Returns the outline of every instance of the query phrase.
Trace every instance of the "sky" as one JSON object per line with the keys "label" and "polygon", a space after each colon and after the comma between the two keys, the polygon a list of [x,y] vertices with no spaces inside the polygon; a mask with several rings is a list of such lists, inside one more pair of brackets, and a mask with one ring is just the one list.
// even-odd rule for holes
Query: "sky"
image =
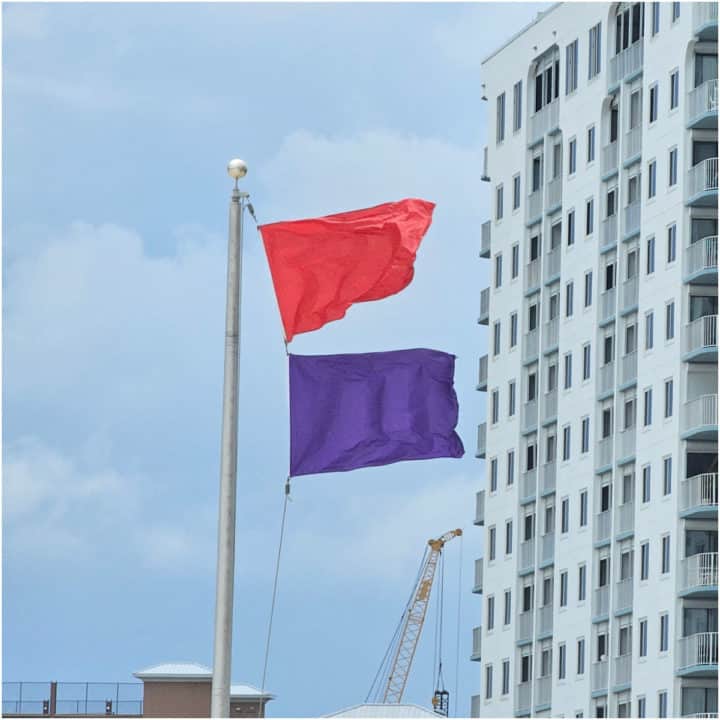
{"label": "sky", "polygon": [[[177,4],[3,4],[3,680],[127,681],[141,668],[167,661],[212,662],[227,239],[228,160],[239,155],[250,167],[244,182],[260,222],[318,216],[416,196],[437,202],[433,223],[420,248],[413,283],[398,296],[353,307],[344,319],[294,339],[289,350],[301,354],[348,353],[427,347],[454,353],[464,458],[402,463],[346,473],[307,476],[293,480],[267,683],[278,698],[267,707],[269,716],[316,716],[363,702],[410,591],[427,540],[459,526],[465,533],[445,550],[443,673],[455,715],[469,715],[470,696],[480,688],[480,664],[470,662],[472,627],[481,623],[480,597],[472,594],[474,558],[482,554],[481,530],[473,525],[475,492],[484,486],[484,462],[475,458],[477,424],[485,417],[485,395],[476,391],[478,357],[487,351],[486,328],[477,324],[480,289],[487,284],[487,263],[478,259],[481,223],[488,217],[489,187],[480,182],[487,108],[481,99],[481,60],[547,4]],[[287,363],[275,298],[258,235],[248,221],[243,262],[237,537],[232,680],[260,685],[288,453]],[[428,707],[434,688],[435,594],[404,699]]]}

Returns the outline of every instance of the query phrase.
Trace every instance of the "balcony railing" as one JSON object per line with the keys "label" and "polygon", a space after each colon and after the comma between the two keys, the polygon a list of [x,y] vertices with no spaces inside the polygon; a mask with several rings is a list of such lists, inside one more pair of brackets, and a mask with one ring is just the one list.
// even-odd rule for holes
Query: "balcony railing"
{"label": "balcony railing", "polygon": [[622,357],[621,372],[621,384],[626,385],[636,381],[637,379],[637,365],[638,367],[637,351],[630,352]]}
{"label": "balcony railing", "polygon": [[696,666],[716,666],[718,663],[718,632],[703,632],[680,638],[678,642],[678,663],[677,667],[678,671],[688,670]]}
{"label": "balcony railing", "polygon": [[717,350],[717,315],[707,315],[699,318],[687,324],[685,328],[685,342],[684,352],[689,353],[712,349]]}
{"label": "balcony railing", "polygon": [[474,627],[473,630],[473,642],[471,658],[470,659],[474,661],[479,661],[483,655],[481,654],[482,648],[482,627]]}
{"label": "balcony railing", "polygon": [[489,321],[489,288],[486,288],[481,291],[480,298],[480,306],[479,323],[482,324],[487,325]]}
{"label": "balcony railing", "polygon": [[523,342],[523,362],[528,363],[537,358],[539,354],[539,331],[536,329],[526,333]]}
{"label": "balcony railing", "polygon": [[627,237],[634,235],[640,231],[641,206],[640,202],[634,202],[624,207],[624,236]]}
{"label": "balcony railing", "polygon": [[483,526],[485,522],[485,490],[481,490],[476,493],[476,512],[474,524],[479,526]]}
{"label": "balcony railing", "polygon": [[632,609],[633,605],[633,579],[629,578],[616,583],[615,611],[622,611]]}
{"label": "balcony railing", "polygon": [[689,201],[693,202],[701,196],[712,191],[717,191],[718,185],[718,157],[703,160],[688,171],[688,185]]}
{"label": "balcony railing", "polygon": [[525,290],[526,292],[540,287],[540,263],[539,259],[535,259],[526,265],[525,278]]}
{"label": "balcony railing", "polygon": [[681,487],[680,512],[687,512],[694,509],[701,510],[713,510],[717,513],[718,499],[718,472],[712,473],[704,473],[682,480]]}
{"label": "balcony railing", "polygon": [[610,289],[600,294],[600,322],[604,322],[612,319],[615,317],[616,293],[615,287]]}
{"label": "balcony railing", "polygon": [[625,162],[637,156],[641,153],[642,141],[642,131],[641,126],[638,126],[625,133],[624,140],[624,150],[623,157]]}
{"label": "balcony railing", "polygon": [[718,552],[704,552],[681,559],[681,588],[684,593],[716,591],[718,580]]}
{"label": "balcony railing", "polygon": [[542,607],[538,611],[538,635],[545,635],[553,632],[553,607],[551,603]]}
{"label": "balcony railing", "polygon": [[689,126],[692,126],[713,113],[717,114],[718,102],[718,83],[717,78],[706,81],[688,92],[688,106],[687,121]]}
{"label": "balcony railing", "polygon": [[638,285],[638,275],[624,281],[622,288],[622,311],[627,312],[632,309],[637,307],[639,294]]}
{"label": "balcony railing", "polygon": [[545,280],[546,282],[560,274],[560,266],[561,258],[560,251],[561,247],[557,246],[550,251],[546,256],[545,263]]}
{"label": "balcony railing", "polygon": [[636,446],[636,426],[632,425],[619,433],[618,444],[618,449],[616,454],[619,460],[626,459],[635,456]]}
{"label": "balcony railing", "polygon": [[534,702],[536,707],[541,706],[546,706],[551,704],[552,692],[552,678],[550,675],[541,677],[536,680],[535,693],[535,698]]}
{"label": "balcony railing", "polygon": [[520,545],[520,549],[519,570],[523,571],[532,568],[535,563],[535,542],[533,537],[533,539],[521,542]]}
{"label": "balcony railing", "polygon": [[534,401],[527,402],[523,404],[522,413],[522,428],[523,432],[528,432],[537,427],[538,409],[537,401],[533,400]]}
{"label": "balcony railing", "polygon": [[543,399],[543,423],[557,417],[557,390],[553,390],[553,391],[545,393]]}
{"label": "balcony railing", "polygon": [[615,530],[615,535],[634,531],[634,503],[630,501],[616,507]]}
{"label": "balcony railing", "polygon": [[556,208],[561,205],[562,199],[562,177],[560,176],[553,179],[547,184],[547,192],[546,207],[547,209]]}
{"label": "balcony railing", "polygon": [[[546,322],[543,327],[543,351],[547,353],[549,351],[557,348],[559,341],[559,318],[556,317]],[[558,265],[558,273],[559,271],[559,263]]]}
{"label": "balcony railing", "polygon": [[596,443],[596,467],[603,467],[612,463],[612,454],[613,450],[612,441],[612,437],[606,437],[608,438],[603,438]]}
{"label": "balcony railing", "polygon": [[603,661],[593,662],[591,666],[591,689],[593,692],[606,689],[608,688],[608,670],[609,664],[607,660]]}
{"label": "balcony railing", "polygon": [[717,271],[718,249],[718,239],[716,235],[703,238],[690,245],[686,250],[686,275],[692,275],[710,271]]}
{"label": "balcony railing", "polygon": [[527,205],[527,218],[528,222],[538,219],[542,216],[543,202],[543,195],[542,188],[534,191],[528,196]]}
{"label": "balcony railing", "polygon": [[[717,25],[718,21],[718,7],[716,2],[696,2],[692,4],[693,10],[693,28],[695,33],[699,32],[709,25]],[[717,35],[717,27],[715,29]]]}
{"label": "balcony railing", "polygon": [[529,714],[530,710],[531,686],[530,682],[525,681],[517,684],[516,688],[515,707],[515,714],[519,716]]}
{"label": "balcony railing", "polygon": [[546,564],[554,561],[555,537],[554,532],[550,532],[543,535],[541,539],[541,556],[540,561]]}
{"label": "balcony railing", "polygon": [[555,491],[556,487],[556,461],[551,461],[546,463],[542,467],[542,490],[543,494],[548,494]]}
{"label": "balcony railing", "polygon": [[527,610],[529,611],[520,612],[518,620],[518,641],[523,641],[532,640],[533,634],[533,610]]}
{"label": "balcony railing", "polygon": [[603,147],[602,152],[602,166],[601,170],[603,177],[617,171],[618,167],[618,159],[619,155],[618,148],[618,141],[614,141]]}
{"label": "balcony railing", "polygon": [[471,695],[470,718],[480,718],[481,702],[481,695]]}
{"label": "balcony railing", "polygon": [[521,483],[521,500],[525,501],[536,498],[537,472],[537,468],[531,469],[522,474]]}
{"label": "balcony railing", "polygon": [[473,593],[482,593],[483,589],[484,571],[484,562],[483,558],[479,558],[475,560],[475,569],[474,578]]}
{"label": "balcony railing", "polygon": [[486,445],[487,423],[481,423],[478,427],[478,442],[476,456],[479,458],[485,458],[486,454]]}
{"label": "balcony railing", "polygon": [[617,214],[614,214],[603,219],[601,225],[600,250],[603,251],[612,247],[617,244],[618,227]]}
{"label": "balcony railing", "polygon": [[488,358],[487,354],[479,357],[478,372],[478,382],[477,389],[483,391],[487,390],[488,364]]}
{"label": "balcony railing", "polygon": [[594,531],[594,542],[598,543],[606,541],[610,539],[611,531],[611,512],[608,510],[595,514]]}
{"label": "balcony railing", "polygon": [[481,225],[481,241],[480,258],[490,258],[491,242],[491,221],[488,220]]}
{"label": "balcony railing", "polygon": [[593,594],[592,613],[594,617],[607,615],[609,611],[609,586],[605,585],[594,589]]}
{"label": "balcony railing", "polygon": [[642,68],[643,60],[643,43],[642,38],[614,56],[610,58],[609,67],[609,86],[614,86],[623,81],[623,79],[638,72]]}
{"label": "balcony railing", "polygon": [[615,366],[613,361],[599,367],[598,393],[603,394],[613,391],[615,386]]}
{"label": "balcony railing", "polygon": [[628,653],[614,658],[614,674],[613,685],[617,686],[631,683],[632,673],[632,653]]}
{"label": "balcony railing", "polygon": [[686,434],[700,433],[706,428],[717,427],[717,394],[707,394],[686,402],[683,407],[683,429]]}
{"label": "balcony railing", "polygon": [[544,135],[558,126],[559,118],[559,101],[556,100],[543,107],[532,115],[530,119],[530,133],[529,135],[530,143],[533,144],[541,140]]}

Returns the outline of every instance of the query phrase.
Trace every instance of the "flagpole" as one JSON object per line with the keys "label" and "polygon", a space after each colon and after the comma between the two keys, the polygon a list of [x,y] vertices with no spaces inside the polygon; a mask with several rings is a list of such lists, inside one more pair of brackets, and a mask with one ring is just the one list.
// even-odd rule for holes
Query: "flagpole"
{"label": "flagpole", "polygon": [[211,718],[229,718],[235,549],[238,413],[238,400],[242,255],[243,215],[249,193],[239,191],[237,181],[247,174],[247,166],[242,160],[234,159],[228,165],[228,174],[236,181],[231,196],[229,214],[225,347],[219,508],[213,675],[211,695]]}

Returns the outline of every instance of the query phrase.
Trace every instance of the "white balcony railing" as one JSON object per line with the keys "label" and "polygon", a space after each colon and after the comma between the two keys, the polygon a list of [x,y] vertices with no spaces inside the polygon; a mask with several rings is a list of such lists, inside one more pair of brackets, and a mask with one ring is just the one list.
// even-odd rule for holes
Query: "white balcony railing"
{"label": "white balcony railing", "polygon": [[616,454],[619,460],[631,457],[635,455],[636,447],[636,426],[633,425],[618,433],[618,449]]}
{"label": "white balcony railing", "polygon": [[546,208],[554,208],[560,205],[562,201],[562,177],[560,176],[553,179],[547,184],[547,193]]}
{"label": "white balcony railing", "polygon": [[594,589],[593,594],[592,612],[594,616],[600,616],[608,614],[609,610],[609,586],[605,585]]}
{"label": "white balcony railing", "polygon": [[546,463],[542,467],[542,493],[547,494],[555,491],[556,485],[556,461],[551,461]]}
{"label": "white balcony railing", "polygon": [[538,634],[544,635],[553,631],[553,607],[551,603],[542,607],[538,611]]}
{"label": "white balcony railing", "polygon": [[476,506],[475,525],[484,525],[485,519],[485,490],[481,490],[476,493]]}
{"label": "white balcony railing", "polygon": [[536,496],[537,474],[537,468],[531,469],[522,474],[521,483],[521,499],[533,498]]}
{"label": "white balcony railing", "polygon": [[557,246],[550,251],[546,256],[545,261],[545,279],[546,281],[560,274],[560,265],[561,257],[560,252],[561,248]]}
{"label": "white balcony railing", "polygon": [[531,686],[531,682],[522,682],[517,684],[516,688],[515,709],[516,715],[521,715],[528,714],[530,710]]}
{"label": "white balcony railing", "polygon": [[552,562],[554,558],[555,539],[554,532],[550,532],[543,535],[541,539],[541,562],[545,563]]}
{"label": "white balcony railing", "polygon": [[600,321],[603,322],[611,319],[615,316],[616,294],[615,288],[612,288],[600,294]]}
{"label": "white balcony railing", "polygon": [[608,687],[608,670],[609,664],[607,660],[593,663],[591,667],[591,688],[593,692],[605,689]]}
{"label": "white balcony railing", "polygon": [[534,143],[540,140],[548,132],[558,126],[559,118],[559,101],[555,100],[542,108],[531,116],[530,121],[530,141]]}
{"label": "white balcony railing", "polygon": [[479,718],[481,709],[481,695],[477,694],[471,696],[470,717],[473,718]]}
{"label": "white balcony railing", "polygon": [[480,257],[487,258],[490,256],[491,244],[491,221],[488,220],[481,225],[481,244]]}
{"label": "white balcony railing", "polygon": [[693,12],[693,28],[695,32],[708,25],[713,23],[717,26],[718,18],[718,6],[716,2],[692,2]]}
{"label": "white balcony railing", "polygon": [[479,322],[482,324],[487,324],[489,320],[489,288],[485,288],[481,290],[480,299],[480,307]]}
{"label": "white balcony railing", "polygon": [[712,666],[718,664],[718,632],[703,632],[680,638],[678,642],[678,670],[682,670],[690,668],[694,666]]}
{"label": "white balcony railing", "polygon": [[484,562],[483,558],[479,558],[475,560],[475,568],[474,581],[473,592],[478,593],[482,592],[484,576]]}
{"label": "white balcony railing", "polygon": [[609,540],[611,532],[611,512],[608,510],[595,514],[594,531],[594,542],[598,543]]}
{"label": "white balcony railing", "polygon": [[535,543],[534,539],[520,542],[520,553],[519,570],[526,570],[533,567],[535,562]]}
{"label": "white balcony railing", "polygon": [[536,400],[531,401],[523,404],[522,413],[522,427],[524,432],[528,432],[537,426],[538,410],[538,405]]}
{"label": "white balcony railing", "polygon": [[547,421],[553,418],[557,417],[557,391],[556,390],[544,394],[543,403],[543,421]]}
{"label": "white balcony railing", "polygon": [[624,140],[624,154],[623,152],[624,162],[640,154],[642,145],[642,129],[639,125],[625,133]]}
{"label": "white balcony railing", "polygon": [[693,274],[705,271],[713,270],[717,271],[718,249],[718,239],[716,235],[703,238],[690,245],[686,250],[686,274]]}
{"label": "white balcony railing", "polygon": [[703,473],[683,480],[681,484],[681,488],[680,511],[686,511],[695,508],[713,508],[717,509],[718,503],[718,472],[712,473]]}
{"label": "white balcony railing", "polygon": [[488,369],[488,358],[487,354],[479,357],[478,372],[478,389],[482,390],[486,389],[487,385]]}
{"label": "white balcony railing", "polygon": [[623,685],[631,682],[632,672],[632,653],[628,653],[614,658],[614,674],[613,685]]}
{"label": "white balcony railing", "polygon": [[482,655],[482,627],[474,627],[473,630],[473,636],[472,659],[480,659]]}
{"label": "white balcony railing", "polygon": [[603,219],[601,226],[600,249],[604,250],[613,246],[617,243],[618,227],[617,214],[614,214]]}
{"label": "white balcony railing", "polygon": [[639,294],[638,287],[638,275],[624,281],[622,288],[622,310],[627,311],[632,308],[637,307]]}
{"label": "white balcony railing", "polygon": [[544,352],[557,347],[559,342],[559,319],[556,317],[551,320],[546,322],[543,327],[543,348]]}
{"label": "white balcony railing", "polygon": [[611,86],[619,83],[627,76],[637,72],[642,68],[643,58],[643,43],[642,38],[616,55],[610,58],[609,69],[609,83]]}
{"label": "white balcony railing", "polygon": [[688,170],[688,187],[689,197],[691,198],[702,193],[718,189],[718,157],[705,159]]}
{"label": "white balcony railing", "polygon": [[613,448],[612,443],[612,437],[607,437],[598,441],[596,445],[596,467],[602,467],[611,464]]}
{"label": "white balcony railing", "polygon": [[535,693],[535,698],[534,702],[536,707],[541,706],[550,705],[552,696],[552,678],[549,674],[548,676],[541,677],[536,680]]}
{"label": "white balcony railing", "polygon": [[640,202],[634,202],[624,207],[624,236],[627,237],[640,231],[641,206]]}
{"label": "white balcony railing", "polygon": [[683,427],[685,432],[690,432],[710,426],[717,426],[717,394],[707,394],[686,402],[683,407]]}
{"label": "white balcony railing", "polygon": [[699,590],[715,588],[718,582],[718,552],[704,552],[681,559],[681,587],[683,591]]}
{"label": "white balcony railing", "polygon": [[476,453],[477,457],[484,458],[486,454],[486,441],[487,427],[486,423],[481,423],[478,427],[478,438],[477,451]]}
{"label": "white balcony railing", "polygon": [[527,363],[538,357],[539,351],[539,331],[536,329],[526,333],[523,342],[523,362]]}
{"label": "white balcony railing", "polygon": [[638,364],[637,351],[630,352],[622,357],[621,372],[621,383],[624,385],[637,380],[637,368]]}
{"label": "white balcony railing", "polygon": [[616,507],[615,532],[617,534],[630,532],[634,530],[634,503],[630,501]]}
{"label": "white balcony railing", "polygon": [[688,92],[688,114],[687,116],[688,124],[692,124],[701,118],[705,115],[713,112],[717,113],[718,103],[718,81],[717,78],[706,81]]}
{"label": "white balcony railing", "polygon": [[527,219],[532,220],[541,216],[543,207],[543,195],[542,188],[541,188],[531,193],[528,197],[527,204]]}
{"label": "white balcony railing", "polygon": [[526,265],[525,274],[525,290],[528,291],[532,289],[540,287],[540,263],[539,259],[535,259]]}
{"label": "white balcony railing", "polygon": [[518,640],[520,641],[532,639],[533,621],[533,610],[529,610],[519,613],[518,628]]}
{"label": "white balcony railing", "polygon": [[633,578],[629,578],[616,583],[615,611],[633,608]]}
{"label": "white balcony railing", "polygon": [[613,361],[599,367],[598,391],[600,394],[612,391],[615,386],[615,365]]}
{"label": "white balcony railing", "polygon": [[618,141],[614,141],[603,147],[602,152],[602,166],[601,170],[603,175],[607,175],[617,170],[618,166]]}
{"label": "white balcony railing", "polygon": [[687,324],[685,328],[684,349],[686,353],[709,349],[717,349],[717,315],[707,315],[699,318]]}

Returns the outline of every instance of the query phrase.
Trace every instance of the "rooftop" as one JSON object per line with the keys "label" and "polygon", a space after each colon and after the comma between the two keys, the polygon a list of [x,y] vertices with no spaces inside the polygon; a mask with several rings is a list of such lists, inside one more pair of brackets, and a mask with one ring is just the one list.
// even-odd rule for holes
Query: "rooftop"
{"label": "rooftop", "polygon": [[432,717],[437,719],[439,716],[431,710],[414,704],[360,704],[326,715],[325,717],[377,718],[419,718]]}

